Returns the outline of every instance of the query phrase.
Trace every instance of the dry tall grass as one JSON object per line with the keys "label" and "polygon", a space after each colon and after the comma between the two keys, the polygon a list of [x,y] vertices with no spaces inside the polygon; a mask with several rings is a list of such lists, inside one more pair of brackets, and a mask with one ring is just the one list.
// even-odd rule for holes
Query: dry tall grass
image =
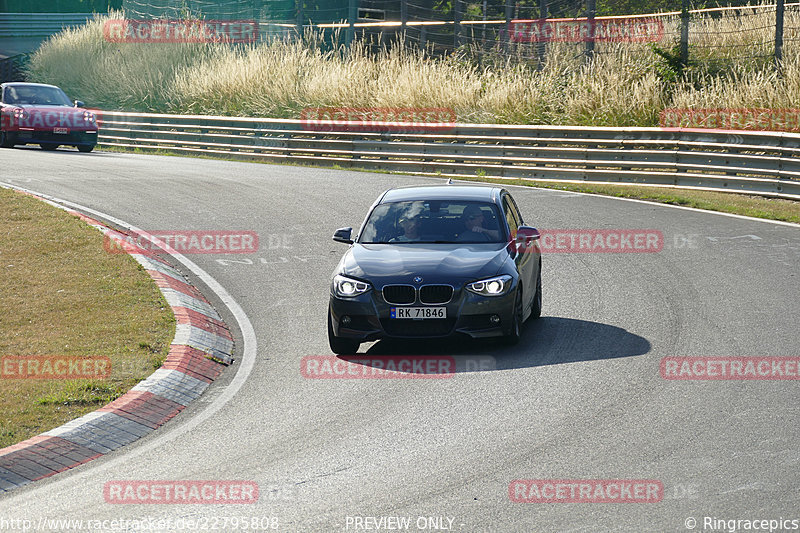
{"label": "dry tall grass", "polygon": [[[277,40],[256,45],[111,43],[103,40],[103,18],[78,29],[65,31],[44,44],[32,58],[30,70],[34,80],[56,84],[93,106],[109,109],[249,116],[298,117],[304,107],[340,106],[361,107],[453,107],[460,122],[475,122],[633,126],[657,124],[659,112],[666,107],[795,107],[800,98],[800,61],[794,28],[800,28],[800,12],[787,10],[784,76],[777,76],[770,56],[774,33],[774,12],[763,10],[740,16],[730,13],[714,20],[709,17],[694,19],[690,32],[691,57],[698,62],[689,68],[687,82],[666,81],[662,61],[646,43],[598,43],[594,61],[586,63],[580,44],[548,43],[547,62],[539,71],[533,62],[511,58],[474,61],[468,52],[437,59],[413,49],[397,46],[374,53],[365,43],[356,43],[348,53],[321,47],[319,35],[309,35],[304,43]],[[666,50],[677,44],[678,18],[665,19],[665,37],[658,45]]]}

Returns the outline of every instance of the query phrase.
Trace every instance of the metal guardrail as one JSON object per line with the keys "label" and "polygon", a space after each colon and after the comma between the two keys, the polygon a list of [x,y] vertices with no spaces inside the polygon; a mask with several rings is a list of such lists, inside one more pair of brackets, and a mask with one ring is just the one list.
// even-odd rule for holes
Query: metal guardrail
{"label": "metal guardrail", "polygon": [[322,123],[337,131],[314,131],[302,120],[103,112],[99,140],[100,145],[198,154],[209,153],[275,162],[288,162],[457,177],[516,178],[546,181],[614,183],[743,193],[800,200],[800,134],[791,133],[684,129],[506,125],[481,124],[427,125],[425,131],[359,131],[365,127],[359,123]]}
{"label": "metal guardrail", "polygon": [[82,25],[94,18],[95,14],[91,13],[0,13],[0,38],[15,37],[45,37],[59,32],[65,27]]}

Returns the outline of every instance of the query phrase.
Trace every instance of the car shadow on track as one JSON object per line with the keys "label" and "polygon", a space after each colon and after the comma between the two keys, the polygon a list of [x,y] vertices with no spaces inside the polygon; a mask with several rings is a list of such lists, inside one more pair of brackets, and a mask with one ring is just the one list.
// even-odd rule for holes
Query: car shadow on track
{"label": "car shadow on track", "polygon": [[106,156],[114,154],[114,152],[106,152],[96,149],[90,153],[82,153],[76,148],[70,145],[64,145],[55,150],[49,151],[43,150],[37,145],[18,145],[13,148],[15,150],[40,152],[50,154],[57,154],[69,156],[70,153],[74,156],[87,157],[94,157],[106,155]]}
{"label": "car shadow on track", "polygon": [[[629,357],[646,354],[651,348],[651,343],[646,339],[617,326],[582,320],[557,317],[543,317],[537,320],[525,322],[520,342],[514,346],[504,346],[499,339],[440,339],[419,341],[393,340],[381,340],[367,348],[366,355],[371,356],[453,357],[456,363],[456,372],[500,370]],[[374,363],[367,359],[359,362],[370,367]]]}

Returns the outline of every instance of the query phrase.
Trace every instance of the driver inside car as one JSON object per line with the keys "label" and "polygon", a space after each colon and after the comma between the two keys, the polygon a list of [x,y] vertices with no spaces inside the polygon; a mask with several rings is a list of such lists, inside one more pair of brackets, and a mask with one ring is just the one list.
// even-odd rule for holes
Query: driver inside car
{"label": "driver inside car", "polygon": [[482,210],[476,205],[467,205],[463,211],[462,218],[466,231],[461,232],[458,237],[458,241],[496,242],[500,240],[500,232],[497,230],[487,229],[483,227],[485,216]]}

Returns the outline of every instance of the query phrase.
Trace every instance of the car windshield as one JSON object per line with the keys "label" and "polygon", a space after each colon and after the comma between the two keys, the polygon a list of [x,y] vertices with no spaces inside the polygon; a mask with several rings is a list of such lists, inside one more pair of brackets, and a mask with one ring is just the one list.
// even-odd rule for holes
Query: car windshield
{"label": "car windshield", "polygon": [[376,206],[370,215],[359,238],[361,244],[470,243],[498,243],[506,241],[506,234],[497,207],[493,204],[484,202],[429,200],[418,200],[386,203]]}
{"label": "car windshield", "polygon": [[72,106],[72,103],[65,93],[59,88],[55,87],[28,85],[12,85],[5,88],[3,98],[3,102],[8,104],[31,105],[43,105]]}

